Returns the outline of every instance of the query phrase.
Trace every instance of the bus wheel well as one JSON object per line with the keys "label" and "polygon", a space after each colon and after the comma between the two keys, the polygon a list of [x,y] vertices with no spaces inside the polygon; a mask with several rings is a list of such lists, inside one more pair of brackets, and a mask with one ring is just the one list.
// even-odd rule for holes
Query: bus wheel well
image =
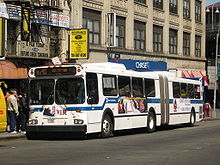
{"label": "bus wheel well", "polygon": [[192,127],[193,126],[194,126],[196,119],[195,109],[196,108],[192,107],[190,115],[190,121],[188,125]]}
{"label": "bus wheel well", "polygon": [[154,132],[156,129],[156,114],[154,109],[152,108],[150,108],[148,113],[147,122],[147,131],[150,133]]}
{"label": "bus wheel well", "polygon": [[156,120],[156,113],[153,107],[152,106],[149,110],[148,115],[151,111],[151,114],[152,112]]}
{"label": "bus wheel well", "polygon": [[104,114],[103,112],[102,119],[103,119],[105,115],[109,115],[110,116],[114,126],[114,116],[112,110],[110,108],[106,108],[108,109],[105,109]]}
{"label": "bus wheel well", "polygon": [[191,113],[193,113],[196,118],[195,110],[194,106],[193,108],[192,106]]}
{"label": "bus wheel well", "polygon": [[107,108],[109,109],[105,109],[105,110],[102,117],[101,131],[100,135],[102,136],[100,137],[107,138],[111,136],[113,136],[114,128],[114,121],[113,114],[111,110],[112,109]]}

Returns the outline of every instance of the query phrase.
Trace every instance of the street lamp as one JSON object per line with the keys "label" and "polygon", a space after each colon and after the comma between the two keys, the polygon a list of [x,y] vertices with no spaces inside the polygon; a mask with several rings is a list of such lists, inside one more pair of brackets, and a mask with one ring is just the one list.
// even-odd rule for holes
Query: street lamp
{"label": "street lamp", "polygon": [[[214,91],[213,106],[212,117],[215,118],[216,118],[216,102],[217,88],[218,72],[218,60],[219,54],[218,56],[219,44],[219,37],[220,27],[219,25],[217,31],[216,36],[216,50],[215,54],[216,52],[215,61],[215,74],[214,81],[215,79],[214,86]],[[212,18],[212,33],[213,31],[213,25],[214,21],[213,23],[214,15],[214,3],[211,7],[212,16],[211,20]],[[216,8],[215,13],[218,14],[219,14],[219,10],[220,9]],[[207,7],[206,12],[210,12],[209,7],[208,9]],[[217,23],[219,24],[219,22]]]}

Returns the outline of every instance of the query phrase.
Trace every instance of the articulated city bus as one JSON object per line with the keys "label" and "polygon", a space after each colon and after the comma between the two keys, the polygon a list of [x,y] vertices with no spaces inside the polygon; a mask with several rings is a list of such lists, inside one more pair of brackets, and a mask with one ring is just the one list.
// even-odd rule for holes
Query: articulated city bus
{"label": "articulated city bus", "polygon": [[202,85],[200,81],[178,78],[169,74],[169,72],[140,72],[129,70],[122,64],[112,63],[89,63],[91,64],[71,65],[47,66],[31,68],[29,71],[30,84],[29,82],[30,117],[27,127],[27,138],[32,139],[38,134],[50,132],[71,132],[87,134],[94,133],[99,133],[103,137],[109,137],[113,135],[114,131],[135,128],[145,128],[149,132],[154,132],[157,126],[187,123],[191,126],[202,118],[203,97],[202,92]]}

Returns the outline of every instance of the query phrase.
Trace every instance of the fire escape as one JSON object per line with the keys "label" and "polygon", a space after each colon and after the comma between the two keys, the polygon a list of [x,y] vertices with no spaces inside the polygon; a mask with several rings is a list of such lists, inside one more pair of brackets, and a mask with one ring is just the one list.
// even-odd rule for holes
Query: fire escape
{"label": "fire escape", "polygon": [[[28,58],[29,57],[48,58],[50,57],[49,52],[47,57],[44,55],[47,53],[38,52],[36,51],[43,49],[45,46],[48,50],[49,45],[44,45],[49,43],[50,33],[50,27],[49,25],[51,12],[62,12],[59,8],[59,0],[8,0],[4,2],[7,4],[18,6],[21,10],[21,20],[19,24],[19,33],[17,33],[15,39],[14,37],[14,42],[18,43],[18,37],[21,36],[20,39],[21,46],[19,47],[26,46],[30,46],[29,50],[35,50],[31,52],[26,52],[21,50],[21,52],[16,52],[16,55],[20,53],[20,57]],[[59,42],[54,40],[53,40],[53,42]],[[40,22],[40,20],[45,22]]]}

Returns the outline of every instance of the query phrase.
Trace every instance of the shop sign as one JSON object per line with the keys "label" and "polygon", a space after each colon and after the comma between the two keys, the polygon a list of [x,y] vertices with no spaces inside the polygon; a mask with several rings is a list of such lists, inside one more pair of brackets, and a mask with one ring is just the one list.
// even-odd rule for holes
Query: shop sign
{"label": "shop sign", "polygon": [[52,13],[54,12],[48,13],[47,11],[39,10],[34,10],[32,11],[33,13],[33,21],[36,23],[47,25],[60,27],[69,28],[70,24],[70,17],[67,15],[62,14],[58,13]]}
{"label": "shop sign", "polygon": [[27,43],[29,44],[25,44],[28,42],[23,41],[21,41],[20,44],[20,57],[27,58],[34,58],[45,59],[49,59],[49,44],[45,43],[44,44],[42,43],[35,43],[29,42]]}
{"label": "shop sign", "polygon": [[9,19],[11,19],[19,21],[21,20],[21,7],[19,6],[11,5],[7,4],[7,9],[9,17]]}
{"label": "shop sign", "polygon": [[88,48],[88,41],[89,43],[88,37],[88,33],[89,33],[88,29],[74,29],[76,30],[71,30],[70,33],[70,59],[88,59],[89,55]]}
{"label": "shop sign", "polygon": [[0,3],[0,17],[3,18],[9,18],[6,5],[5,3]]}
{"label": "shop sign", "polygon": [[70,19],[69,21],[69,16],[61,14],[53,13],[51,13],[49,17],[49,25],[54,26],[62,27],[67,28],[69,28],[70,24],[69,25]]}
{"label": "shop sign", "polygon": [[112,62],[121,63],[125,65],[127,69],[138,71],[142,71],[140,72],[147,71],[167,71],[167,63],[165,62],[148,61],[132,60],[127,60],[121,59],[117,62],[115,59],[109,59],[108,62]]}

